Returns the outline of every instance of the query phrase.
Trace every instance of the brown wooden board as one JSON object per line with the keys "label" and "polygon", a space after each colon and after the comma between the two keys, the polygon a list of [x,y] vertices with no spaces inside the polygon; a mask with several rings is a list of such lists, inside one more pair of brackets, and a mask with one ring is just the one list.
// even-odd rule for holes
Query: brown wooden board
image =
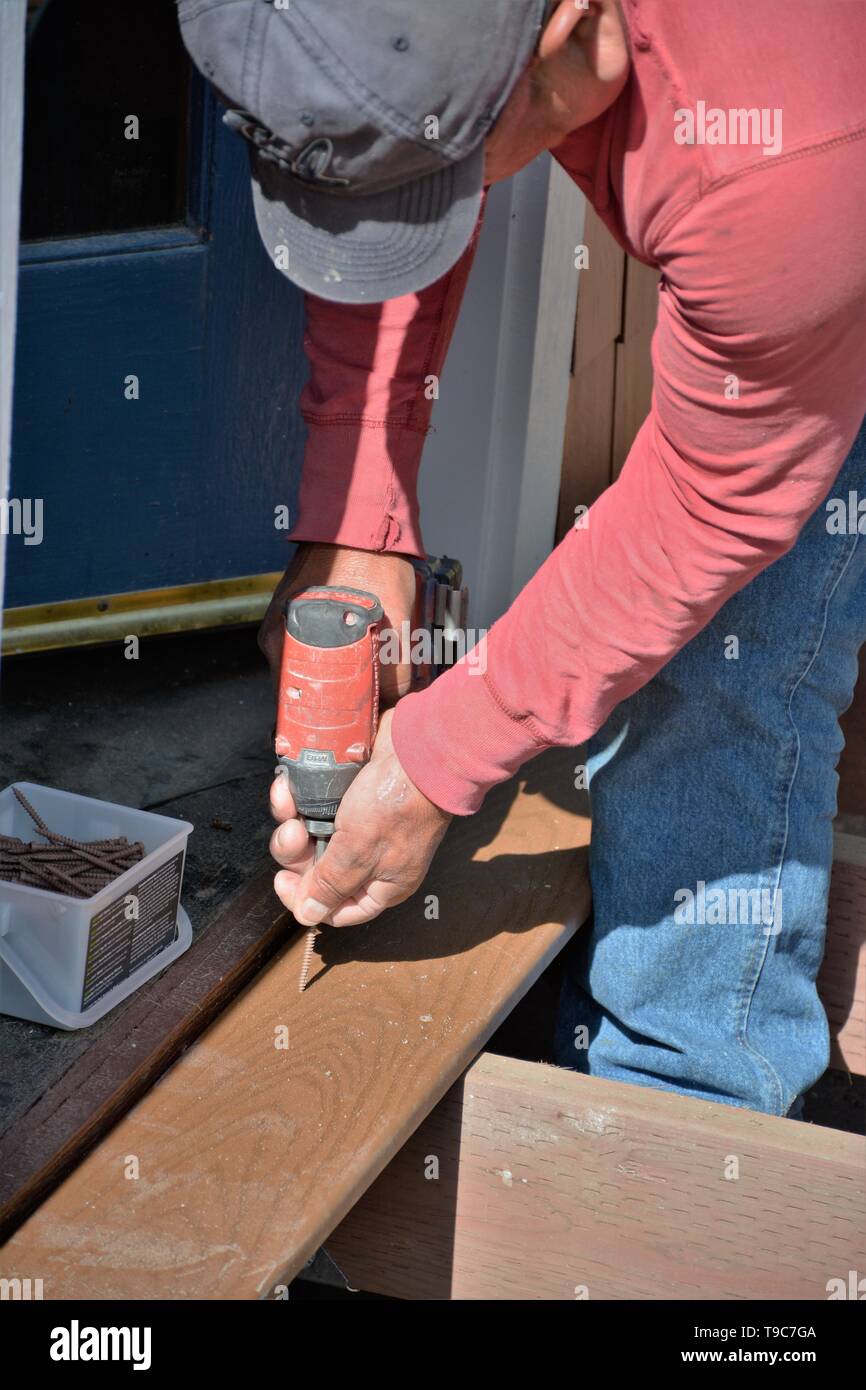
{"label": "brown wooden board", "polygon": [[[204,1029],[253,974],[277,951],[293,928],[289,917],[279,912],[272,891],[272,872],[268,866],[229,909],[221,913],[180,964],[137,992],[127,1009],[59,1081],[51,1085],[18,1123],[0,1139],[0,1193],[2,1197],[3,1239],[62,1177]],[[837,835],[826,953],[818,986],[830,1020],[832,1064],[862,1075],[866,1067],[866,842],[854,835]]]}
{"label": "brown wooden board", "polygon": [[866,817],[866,647],[861,653],[859,678],[851,705],[840,721],[846,743],[839,764],[839,810],[843,813]]}
{"label": "brown wooden board", "polygon": [[[273,768],[271,680],[251,628],[157,639],[143,645],[140,661],[125,661],[120,645],[4,659],[0,698],[0,764],[6,781],[30,781],[187,820],[195,827],[187,848],[182,899],[193,926],[194,944],[165,972],[88,1028],[66,1032],[0,1015],[0,1204],[6,1225],[39,1190],[39,1177],[54,1183],[81,1151],[75,1136],[90,1144],[118,1114],[113,1102],[128,1106],[188,1041],[197,1035],[243,982],[286,937],[285,925],[270,931],[281,908],[271,891],[269,786]],[[258,875],[261,883],[247,900],[242,895]],[[260,906],[248,917],[250,900]]]}
{"label": "brown wooden board", "polygon": [[204,1029],[241,987],[286,940],[287,930],[296,930],[273,893],[273,870],[269,865],[227,910],[221,914],[176,964],[141,988],[99,1037],[0,1139],[0,1239],[5,1239],[19,1222]]}
{"label": "brown wooden board", "polygon": [[630,257],[626,257],[622,334],[616,346],[616,375],[612,454],[612,479],[618,477],[638,432],[649,412],[652,398],[653,376],[651,357],[651,343],[657,320],[659,272]]}
{"label": "brown wooden board", "polygon": [[589,257],[589,266],[580,270],[572,365],[567,408],[557,530],[558,541],[575,522],[575,507],[591,505],[611,481],[611,468],[617,344],[622,322],[622,302],[625,256],[590,205],[587,209],[584,237]]}
{"label": "brown wooden board", "polygon": [[862,1139],[840,1132],[484,1053],[441,1102],[326,1243],[352,1286],[405,1299],[584,1300],[638,1299],[827,1300],[830,1279],[848,1284],[848,1271],[866,1269],[866,1188]]}
{"label": "brown wooden board", "polygon": [[322,933],[318,966],[303,997],[296,992],[302,942],[298,937],[276,957],[10,1239],[0,1257],[2,1276],[43,1278],[45,1298],[258,1298],[293,1275],[374,1180],[585,918],[590,904],[584,847],[590,833],[584,795],[574,790],[575,753],[561,749],[531,763],[516,795],[514,784],[497,789],[476,816],[454,822],[420,893],[369,927]]}
{"label": "brown wooden board", "polygon": [[834,837],[834,862],[830,888],[826,948],[818,983],[819,992],[828,1016],[831,1038],[831,1065],[859,1075],[866,1074],[866,839],[853,835],[837,833]]}

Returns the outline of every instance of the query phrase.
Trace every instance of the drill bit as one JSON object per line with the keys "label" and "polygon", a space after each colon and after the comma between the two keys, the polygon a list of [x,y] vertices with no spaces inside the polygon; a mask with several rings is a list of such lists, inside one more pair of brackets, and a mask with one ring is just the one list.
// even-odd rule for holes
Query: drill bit
{"label": "drill bit", "polygon": [[[314,947],[318,931],[318,927],[313,927],[308,930],[305,942],[299,978],[299,994],[303,994],[307,984],[314,951]],[[326,839],[317,836],[313,862],[318,862],[326,849]]]}

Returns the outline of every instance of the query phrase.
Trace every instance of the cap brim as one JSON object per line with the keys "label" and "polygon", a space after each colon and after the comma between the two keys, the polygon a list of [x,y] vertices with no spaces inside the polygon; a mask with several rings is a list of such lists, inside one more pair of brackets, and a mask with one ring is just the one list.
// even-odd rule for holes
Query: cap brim
{"label": "cap brim", "polygon": [[253,154],[253,204],[261,237],[275,264],[299,287],[325,299],[348,303],[379,302],[418,291],[435,282],[455,265],[468,245],[480,214],[484,169],[484,142],[469,157],[436,173],[391,190],[363,197],[322,191],[283,171],[273,162]]}

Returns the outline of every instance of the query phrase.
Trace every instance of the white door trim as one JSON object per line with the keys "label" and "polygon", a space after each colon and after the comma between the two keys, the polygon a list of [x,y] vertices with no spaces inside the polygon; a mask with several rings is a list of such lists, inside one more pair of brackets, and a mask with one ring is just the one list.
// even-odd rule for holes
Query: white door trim
{"label": "white door trim", "polygon": [[488,626],[501,614],[551,551],[555,535],[578,279],[574,250],[583,238],[585,200],[575,184],[547,154],[490,193],[485,221],[463,308],[445,368],[423,464],[419,491],[427,549],[462,559],[470,589],[470,624]]}
{"label": "white door trim", "polygon": [[[26,0],[5,0],[0,6],[0,501],[8,498],[9,485],[18,266],[19,216],[23,135],[25,35]],[[5,527],[0,524],[0,615],[3,610],[6,540]]]}

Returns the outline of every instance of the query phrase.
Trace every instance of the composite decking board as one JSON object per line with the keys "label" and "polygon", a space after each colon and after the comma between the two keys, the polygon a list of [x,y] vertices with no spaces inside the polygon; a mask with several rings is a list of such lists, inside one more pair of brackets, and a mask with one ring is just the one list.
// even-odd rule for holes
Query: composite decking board
{"label": "composite decking board", "polygon": [[[222,912],[179,964],[144,987],[83,1056],[33,1104],[24,1117],[0,1138],[0,1239],[4,1239],[204,1029],[245,983],[279,948],[291,926],[290,919],[276,911],[271,870],[268,866],[227,910]],[[866,1068],[866,840],[854,835],[837,835],[827,950],[818,985],[830,1020],[833,1064],[862,1075]]]}
{"label": "composite decking board", "polygon": [[484,1053],[435,1109],[326,1242],[351,1286],[405,1299],[571,1300],[626,1299],[826,1300],[829,1279],[843,1280],[866,1263],[866,1174],[859,1136]]}
{"label": "composite decking board", "polygon": [[[284,924],[265,942],[281,906],[273,895],[268,790],[273,768],[271,679],[256,645],[254,628],[149,640],[140,661],[125,661],[118,645],[4,659],[0,696],[0,761],[6,781],[31,781],[184,819],[195,826],[187,850],[182,899],[193,924],[194,944],[169,969],[88,1028],[67,1033],[0,1015],[0,1201],[4,1236],[36,1196],[42,1194],[82,1152],[77,1135],[88,1144],[105,1129],[104,1117],[117,1118],[116,1096],[121,1110],[137,1097],[130,1084],[150,1060],[149,1085],[175,1055],[164,1048],[176,1028],[182,1046],[196,1036],[246,977],[287,938]],[[244,893],[259,878],[251,909]]]}
{"label": "composite decking board", "polygon": [[273,869],[269,865],[193,944],[177,964],[143,986],[87,1051],[0,1138],[0,1239],[5,1239],[20,1221],[205,1028],[251,976],[279,949],[294,925],[273,894]]}
{"label": "composite decking board", "polygon": [[[2,1276],[41,1277],[46,1298],[265,1298],[275,1282],[288,1280],[348,1211],[485,1044],[494,1030],[583,921],[590,905],[584,849],[590,830],[584,797],[573,790],[575,754],[564,749],[532,763],[523,783],[496,789],[476,816],[454,822],[420,893],[369,927],[322,933],[320,951],[306,994],[296,994],[302,941],[297,937],[277,955],[11,1238],[0,1255]],[[139,1177],[125,1176],[134,1157]]]}

